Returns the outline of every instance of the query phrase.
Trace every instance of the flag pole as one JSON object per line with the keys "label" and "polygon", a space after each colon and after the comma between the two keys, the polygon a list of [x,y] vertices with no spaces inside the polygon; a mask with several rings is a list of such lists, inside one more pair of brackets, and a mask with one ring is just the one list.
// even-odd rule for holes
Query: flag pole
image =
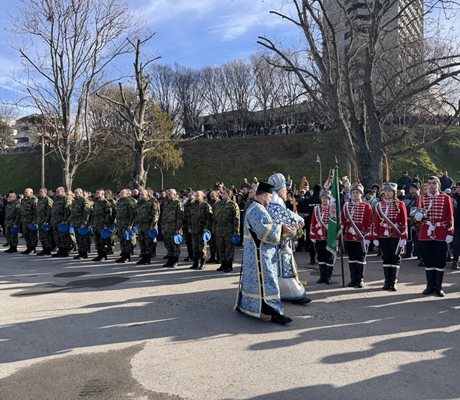
{"label": "flag pole", "polygon": [[342,283],[342,287],[345,288],[345,282],[344,263],[344,241],[343,237],[342,228],[340,231],[340,251],[341,267]]}
{"label": "flag pole", "polygon": [[[345,288],[345,283],[344,262],[344,240],[343,231],[341,227],[339,228],[340,252],[341,269],[342,283],[342,287]],[[336,169],[338,173],[338,160],[336,156],[335,157]],[[338,201],[339,209],[340,211],[340,192],[339,194]],[[348,160],[348,165],[351,170],[351,166]]]}

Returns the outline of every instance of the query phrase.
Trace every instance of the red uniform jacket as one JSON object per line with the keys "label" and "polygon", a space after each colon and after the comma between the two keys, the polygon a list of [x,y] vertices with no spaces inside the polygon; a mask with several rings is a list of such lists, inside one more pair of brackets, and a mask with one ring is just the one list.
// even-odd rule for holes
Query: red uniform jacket
{"label": "red uniform jacket", "polygon": [[[407,211],[404,203],[396,199],[395,201],[391,200],[390,201],[384,200],[380,202],[376,205],[374,216],[374,226],[373,239],[377,240],[380,238],[390,238],[390,237],[402,239],[408,239],[407,224]],[[384,215],[390,220],[397,229],[397,230],[387,221]]]}
{"label": "red uniform jacket", "polygon": [[372,208],[367,202],[362,201],[358,203],[349,202],[344,205],[341,215],[344,232],[344,241],[353,241],[362,242],[362,239],[347,216],[346,207],[348,207],[349,213],[354,222],[354,223],[366,240],[372,240],[372,231],[373,213]]}
{"label": "red uniform jacket", "polygon": [[419,240],[430,240],[445,241],[447,235],[454,235],[453,220],[453,208],[451,199],[448,195],[440,193],[433,196],[429,194],[423,196],[422,201],[422,205],[424,209],[428,210],[428,215],[427,219],[423,220],[420,230],[419,236]]}
{"label": "red uniform jacket", "polygon": [[323,240],[327,240],[327,229],[329,218],[329,205],[323,206],[325,205],[317,205],[314,209],[311,218],[310,238],[320,241]]}

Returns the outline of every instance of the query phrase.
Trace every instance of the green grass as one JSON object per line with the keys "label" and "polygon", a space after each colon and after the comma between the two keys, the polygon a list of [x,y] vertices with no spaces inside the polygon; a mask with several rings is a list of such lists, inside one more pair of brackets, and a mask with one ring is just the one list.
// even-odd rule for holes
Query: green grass
{"label": "green grass", "polygon": [[[250,180],[255,176],[262,180],[266,179],[273,171],[291,175],[292,179],[298,184],[305,175],[311,184],[317,182],[319,177],[319,165],[316,161],[317,153],[322,161],[324,180],[337,155],[341,175],[348,174],[346,163],[346,152],[336,132],[324,132],[282,136],[252,137],[211,141],[197,141],[184,143],[184,166],[175,173],[165,171],[164,178],[165,187],[188,188],[211,188],[216,181],[221,180],[226,184],[234,184],[238,187],[245,176]],[[460,133],[455,133],[431,146],[394,159],[390,158],[393,180],[397,179],[403,170],[408,170],[411,175],[418,174],[422,177],[448,169],[453,179],[460,179]],[[0,193],[10,190],[21,191],[28,186],[38,189],[40,182],[40,157],[37,152],[27,154],[0,155]],[[81,169],[76,178],[74,187],[80,186],[92,190],[101,187],[119,188],[127,184],[129,171],[118,168],[115,160],[108,165],[97,160]],[[57,163],[48,157],[46,165],[46,184],[50,187],[55,187],[61,184],[61,171]],[[160,186],[160,171],[151,169],[148,184],[158,190]]]}

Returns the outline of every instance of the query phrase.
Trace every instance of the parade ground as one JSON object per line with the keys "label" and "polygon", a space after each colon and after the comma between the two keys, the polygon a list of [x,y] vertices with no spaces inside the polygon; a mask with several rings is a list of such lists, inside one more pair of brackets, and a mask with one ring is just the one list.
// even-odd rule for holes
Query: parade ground
{"label": "parade ground", "polygon": [[[188,270],[190,263],[183,262],[177,269],[161,268],[165,251],[160,242],[157,256],[151,265],[117,264],[115,255],[100,263],[90,261],[0,253],[0,400],[146,399],[165,400],[179,399],[202,400],[240,399],[261,400],[403,400],[460,399],[460,272],[447,269],[444,280],[445,298],[421,295],[425,283],[424,269],[417,266],[418,260],[403,260],[398,293],[381,290],[383,279],[381,262],[375,254],[368,258],[364,289],[342,288],[339,260],[334,270],[334,285],[316,285],[318,267],[309,265],[308,253],[295,253],[302,280],[308,281],[308,292],[313,301],[305,306],[286,304],[286,314],[293,318],[293,323],[283,326],[245,316],[233,310],[239,277],[239,260],[233,273],[226,274],[214,271],[219,265],[207,265],[203,271]],[[242,259],[239,247],[236,259]]]}

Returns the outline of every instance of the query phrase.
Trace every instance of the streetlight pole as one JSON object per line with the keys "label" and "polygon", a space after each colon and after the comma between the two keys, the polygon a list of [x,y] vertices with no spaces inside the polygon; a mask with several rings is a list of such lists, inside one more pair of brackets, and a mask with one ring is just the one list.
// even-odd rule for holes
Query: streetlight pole
{"label": "streetlight pole", "polygon": [[321,160],[318,154],[317,157],[316,162],[319,163],[319,183],[322,187],[322,165]]}
{"label": "streetlight pole", "polygon": [[41,137],[41,188],[44,188],[45,186],[45,135],[42,134]]}
{"label": "streetlight pole", "polygon": [[156,163],[154,163],[155,169],[158,169],[160,173],[161,179],[161,191],[163,191],[164,187],[164,182],[163,171],[161,167]]}

